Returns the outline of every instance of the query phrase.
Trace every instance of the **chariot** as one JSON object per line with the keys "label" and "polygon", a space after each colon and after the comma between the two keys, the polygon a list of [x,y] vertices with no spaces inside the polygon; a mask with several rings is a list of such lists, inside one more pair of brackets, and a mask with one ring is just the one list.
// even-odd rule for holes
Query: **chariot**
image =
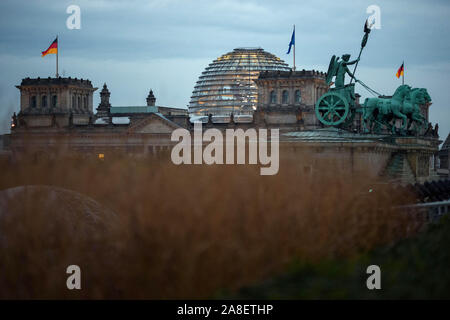
{"label": "chariot", "polygon": [[[351,83],[342,87],[332,88],[318,99],[316,103],[315,110],[316,115],[319,121],[324,124],[330,126],[343,126],[347,125],[353,121],[356,112],[362,112],[361,108],[356,109],[355,100],[355,83]],[[333,55],[330,62],[326,78],[326,85],[332,85],[332,78],[336,73],[337,63],[339,58]]]}

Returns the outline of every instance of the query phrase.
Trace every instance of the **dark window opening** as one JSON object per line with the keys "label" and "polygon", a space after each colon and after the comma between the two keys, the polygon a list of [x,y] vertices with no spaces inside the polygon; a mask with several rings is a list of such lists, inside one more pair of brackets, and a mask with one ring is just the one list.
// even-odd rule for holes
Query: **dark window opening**
{"label": "dark window opening", "polygon": [[282,102],[283,104],[287,104],[289,101],[289,92],[286,90],[284,90],[282,94]]}
{"label": "dark window opening", "polygon": [[270,96],[270,103],[275,104],[277,99],[276,93],[275,91],[271,91]]}
{"label": "dark window opening", "polygon": [[31,99],[30,103],[32,108],[36,108],[36,96],[32,96]]}
{"label": "dark window opening", "polygon": [[297,103],[297,104],[301,102],[301,94],[300,90],[296,90],[295,93],[295,103]]}

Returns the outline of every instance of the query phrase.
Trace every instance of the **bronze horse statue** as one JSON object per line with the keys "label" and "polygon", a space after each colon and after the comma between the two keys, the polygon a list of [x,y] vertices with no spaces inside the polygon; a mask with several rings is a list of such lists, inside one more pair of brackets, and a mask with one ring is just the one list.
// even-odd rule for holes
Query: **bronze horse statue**
{"label": "bronze horse statue", "polygon": [[413,123],[416,125],[416,129],[422,129],[426,122],[426,118],[422,113],[419,106],[427,104],[432,101],[430,96],[425,88],[415,88],[411,90],[409,97],[406,98],[404,102],[404,114],[407,115],[409,122],[407,128],[409,129]]}
{"label": "bronze horse statue", "polygon": [[386,126],[394,135],[396,130],[395,119],[402,119],[402,124],[400,130],[400,134],[405,134],[407,130],[411,127],[412,123],[415,123],[416,129],[420,130],[423,126],[425,122],[425,118],[422,114],[419,106],[430,102],[431,98],[425,88],[412,88],[407,85],[401,85],[396,90],[392,97],[381,96],[377,98],[366,98],[363,107],[363,119],[362,124],[365,132],[372,131],[373,125],[376,124],[375,131],[379,132],[381,125]]}

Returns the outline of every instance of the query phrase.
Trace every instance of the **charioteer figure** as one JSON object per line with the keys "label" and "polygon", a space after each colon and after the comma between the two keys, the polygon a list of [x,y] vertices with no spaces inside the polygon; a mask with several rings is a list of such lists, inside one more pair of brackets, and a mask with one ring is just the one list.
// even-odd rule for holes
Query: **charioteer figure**
{"label": "charioteer figure", "polygon": [[342,56],[342,60],[339,60],[339,56],[338,58],[333,57],[330,63],[332,76],[335,76],[335,88],[343,88],[345,85],[345,75],[348,74],[353,80],[354,78],[354,74],[349,70],[348,66],[356,63],[361,59],[359,58],[349,62],[351,54],[345,54],[343,55]]}

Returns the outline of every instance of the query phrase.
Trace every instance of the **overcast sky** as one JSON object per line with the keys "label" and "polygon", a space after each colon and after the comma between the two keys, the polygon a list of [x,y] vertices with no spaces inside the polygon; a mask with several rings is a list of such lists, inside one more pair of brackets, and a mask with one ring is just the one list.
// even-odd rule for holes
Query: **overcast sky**
{"label": "overcast sky", "polygon": [[[315,69],[326,71],[331,55],[349,53],[356,57],[360,48],[364,21],[370,14],[365,12],[369,5],[378,5],[381,10],[381,29],[372,31],[367,45],[363,52],[356,76],[380,93],[390,95],[401,82],[394,74],[405,59],[405,82],[414,87],[427,87],[433,101],[430,111],[431,121],[439,123],[441,138],[445,139],[450,129],[450,90],[449,85],[450,65],[449,60],[450,0],[416,1],[385,1],[265,0],[261,1],[225,0],[96,0],[84,1],[0,0],[0,133],[8,132],[11,113],[19,110],[19,91],[14,86],[20,84],[21,78],[55,76],[55,56],[51,55],[41,58],[41,54],[59,34],[59,66],[61,75],[89,79],[99,88],[105,81],[111,92],[111,105],[144,105],[150,87],[154,90],[158,105],[186,108],[198,77],[207,65],[219,56],[237,47],[261,47],[292,65],[292,55],[285,55],[294,23],[296,27],[296,63],[298,69]],[[71,3],[81,7],[81,30],[70,30],[66,28],[67,8]],[[358,85],[357,90],[364,98],[371,95]],[[94,99],[94,107],[99,103],[98,90]]]}

